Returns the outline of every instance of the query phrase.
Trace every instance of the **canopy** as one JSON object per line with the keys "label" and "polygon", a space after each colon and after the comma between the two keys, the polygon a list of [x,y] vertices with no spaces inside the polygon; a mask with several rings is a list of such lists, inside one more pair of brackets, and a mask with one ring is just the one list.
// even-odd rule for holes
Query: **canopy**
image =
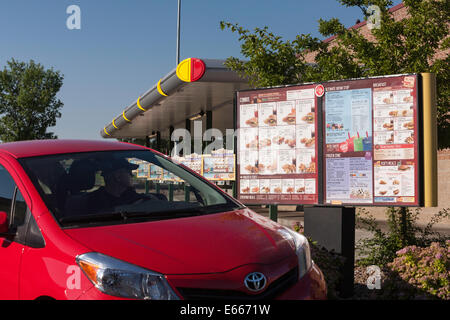
{"label": "canopy", "polygon": [[239,77],[237,73],[226,67],[223,60],[189,58],[181,62],[175,69],[170,72],[155,85],[124,110],[100,131],[103,138],[143,138],[159,131],[162,137],[168,138],[169,127],[185,128],[186,120],[196,115],[211,111],[213,115],[212,127],[223,131],[228,128],[233,128],[233,102],[235,91],[249,88],[247,81]]}

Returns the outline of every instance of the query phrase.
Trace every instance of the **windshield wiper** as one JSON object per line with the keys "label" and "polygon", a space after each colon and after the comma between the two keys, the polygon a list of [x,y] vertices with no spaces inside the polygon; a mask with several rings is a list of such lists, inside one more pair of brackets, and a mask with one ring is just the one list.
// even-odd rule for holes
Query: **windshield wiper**
{"label": "windshield wiper", "polygon": [[113,212],[115,213],[110,213],[90,214],[78,216],[73,216],[63,217],[58,220],[62,223],[87,222],[98,222],[107,221],[118,220],[122,220],[125,218],[122,212]]}
{"label": "windshield wiper", "polygon": [[154,211],[128,211],[124,210],[110,213],[88,214],[87,215],[63,217],[58,220],[62,223],[91,223],[106,222],[118,220],[122,220],[126,222],[128,219],[145,218],[145,220],[161,220],[185,217],[196,216],[213,213],[230,211],[239,207],[234,205],[224,204],[217,204],[204,207],[200,206],[190,207],[183,207],[179,208]]}
{"label": "windshield wiper", "polygon": [[181,208],[157,211],[147,211],[137,212],[121,211],[110,213],[90,214],[78,216],[73,216],[63,217],[58,220],[62,223],[93,222],[105,222],[117,220],[124,220],[136,218],[147,218],[151,220],[158,220],[166,218],[177,218],[186,216],[199,215],[204,213],[203,207],[189,207],[187,208]]}
{"label": "windshield wiper", "polygon": [[200,215],[205,212],[204,207],[196,207],[180,208],[172,209],[156,211],[129,212],[123,212],[127,218],[138,218],[143,217],[156,218],[167,217],[165,216],[177,218],[181,216],[185,216]]}

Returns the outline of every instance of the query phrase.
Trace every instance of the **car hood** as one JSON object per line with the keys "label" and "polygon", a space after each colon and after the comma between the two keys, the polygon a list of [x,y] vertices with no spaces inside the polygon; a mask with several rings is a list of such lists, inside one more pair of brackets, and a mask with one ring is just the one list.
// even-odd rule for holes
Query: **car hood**
{"label": "car hood", "polygon": [[184,274],[217,273],[224,272],[248,264],[272,264],[294,254],[291,244],[280,235],[277,231],[281,226],[247,209],[236,211],[177,219],[97,227],[70,229],[64,230],[68,235],[91,250],[164,274]]}

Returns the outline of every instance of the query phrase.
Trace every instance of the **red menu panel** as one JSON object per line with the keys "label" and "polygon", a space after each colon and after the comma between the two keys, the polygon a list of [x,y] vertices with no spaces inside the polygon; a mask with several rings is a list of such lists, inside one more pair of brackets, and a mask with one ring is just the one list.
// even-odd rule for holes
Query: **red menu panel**
{"label": "red menu panel", "polygon": [[318,204],[318,160],[317,127],[318,119],[317,104],[314,85],[305,85],[247,91],[242,91],[237,93],[237,127],[238,131],[237,160],[237,182],[238,198],[241,202],[251,204]]}

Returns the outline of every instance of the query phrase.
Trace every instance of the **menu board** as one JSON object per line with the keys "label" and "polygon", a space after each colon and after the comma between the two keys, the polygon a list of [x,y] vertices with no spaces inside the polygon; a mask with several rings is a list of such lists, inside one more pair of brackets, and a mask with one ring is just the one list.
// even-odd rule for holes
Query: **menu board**
{"label": "menu board", "polygon": [[129,158],[128,161],[133,164],[138,165],[138,168],[134,170],[132,170],[133,174],[138,178],[145,178],[145,179],[149,178],[150,174],[150,166],[148,162],[134,158]]}
{"label": "menu board", "polygon": [[316,99],[313,85],[304,85],[249,91],[242,91],[237,93],[237,124],[238,128],[237,175],[238,199],[245,203],[260,204],[274,203],[279,204],[318,204],[318,184],[317,157],[318,147],[316,142],[317,122],[317,110]]}
{"label": "menu board", "polygon": [[237,155],[237,182],[238,200],[248,204],[306,204],[379,206],[419,206],[421,202],[421,157],[419,140],[421,105],[418,100],[419,75],[411,74],[325,82],[324,83],[240,91],[236,97],[236,120],[238,132]]}
{"label": "menu board", "polygon": [[324,200],[325,204],[386,205],[419,205],[418,188],[419,169],[418,164],[418,140],[417,79],[416,75],[409,75],[324,83],[325,91],[323,106],[324,136],[323,150],[324,156]]}
{"label": "menu board", "polygon": [[156,165],[152,164],[150,164],[150,171],[149,180],[161,180],[163,175],[163,169],[160,167]]}
{"label": "menu board", "polygon": [[179,162],[195,172],[196,173],[200,175],[202,175],[203,174],[202,169],[202,155],[197,154],[193,154],[184,156],[185,157],[179,158]]}
{"label": "menu board", "polygon": [[139,178],[145,178],[145,179],[149,178],[150,173],[149,170],[149,163],[147,162],[143,163],[140,163],[138,169],[137,168],[137,173],[136,177]]}
{"label": "menu board", "polygon": [[162,172],[163,173],[162,176],[161,180],[166,181],[172,182],[177,181],[181,180],[180,179],[179,177],[175,175],[171,172],[163,169]]}
{"label": "menu board", "polygon": [[235,158],[234,151],[230,150],[220,149],[221,150],[214,151],[209,155],[203,155],[203,176],[207,179],[213,181],[222,181],[235,180]]}

